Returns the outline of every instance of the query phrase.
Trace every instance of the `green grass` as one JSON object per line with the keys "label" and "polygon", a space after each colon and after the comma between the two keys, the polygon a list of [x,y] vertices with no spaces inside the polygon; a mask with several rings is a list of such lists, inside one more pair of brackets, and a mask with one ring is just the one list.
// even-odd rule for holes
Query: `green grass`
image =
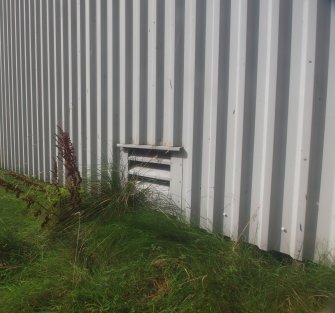
{"label": "green grass", "polygon": [[101,219],[97,218],[79,222],[79,216],[72,227],[59,231],[41,230],[41,220],[35,219],[22,202],[0,188],[0,312],[127,312],[292,312],[317,312],[327,304],[335,293],[335,267],[307,263],[300,267],[295,266],[288,258],[279,259],[252,246],[244,243],[234,243],[218,235],[210,234],[156,211],[142,209]]}

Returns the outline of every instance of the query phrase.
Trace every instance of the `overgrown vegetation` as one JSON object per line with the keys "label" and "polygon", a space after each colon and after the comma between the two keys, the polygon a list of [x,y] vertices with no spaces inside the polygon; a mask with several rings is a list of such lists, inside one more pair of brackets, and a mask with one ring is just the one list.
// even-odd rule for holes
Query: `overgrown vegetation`
{"label": "overgrown vegetation", "polygon": [[[101,182],[89,182],[86,191],[80,185],[81,179],[71,141],[66,133],[59,131],[57,139],[58,149],[62,149],[54,163],[52,184],[45,184],[31,178],[7,171],[0,171],[0,312],[216,312],[317,312],[328,304],[335,294],[335,266],[308,262],[298,267],[288,258],[280,258],[243,242],[233,243],[219,235],[211,234],[185,223],[172,211],[169,203],[153,202],[148,190],[137,189],[135,181],[125,181],[115,168],[106,169],[100,174]],[[59,184],[59,177],[65,177],[65,187]],[[60,169],[58,164],[65,167],[65,174]]]}

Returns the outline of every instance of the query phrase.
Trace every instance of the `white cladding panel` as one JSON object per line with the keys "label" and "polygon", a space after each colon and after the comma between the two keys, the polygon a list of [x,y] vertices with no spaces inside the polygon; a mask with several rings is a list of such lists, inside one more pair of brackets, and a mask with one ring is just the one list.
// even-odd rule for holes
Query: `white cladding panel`
{"label": "white cladding panel", "polygon": [[[241,236],[262,249],[281,251],[299,259],[317,259],[326,252],[335,257],[335,87],[335,2],[327,0],[19,0],[0,0],[0,167],[50,180],[51,158],[56,154],[53,137],[58,124],[71,133],[83,176],[97,177],[97,171],[102,164],[120,161],[120,149],[117,145],[150,145],[183,147],[183,151],[173,156],[183,158],[169,174],[171,182],[170,190],[181,190],[182,199],[177,200],[186,216],[207,229],[220,232],[235,239]],[[157,171],[155,175],[168,174]]]}

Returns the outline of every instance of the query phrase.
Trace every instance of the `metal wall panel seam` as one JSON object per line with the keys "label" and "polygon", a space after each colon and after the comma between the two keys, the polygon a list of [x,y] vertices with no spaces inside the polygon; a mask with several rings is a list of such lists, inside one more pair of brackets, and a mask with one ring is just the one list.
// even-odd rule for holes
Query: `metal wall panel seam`
{"label": "metal wall panel seam", "polygon": [[38,77],[39,73],[38,68],[39,68],[38,64],[40,60],[39,61],[38,54],[38,36],[37,21],[38,17],[37,6],[37,0],[33,0],[34,22],[34,31],[33,29],[34,37],[34,54],[33,52],[34,58],[34,84],[35,100],[32,104],[34,111],[33,117],[34,119],[34,131],[33,135],[34,143],[35,161],[34,176],[40,179],[41,165],[40,153],[39,136],[39,131],[40,127],[39,123],[40,109],[40,103],[41,99],[39,97],[39,85],[38,87],[39,79]]}
{"label": "metal wall panel seam", "polygon": [[4,13],[4,9],[3,0],[1,0],[0,4],[1,8],[0,7],[1,11],[0,16],[1,16],[0,23],[0,39],[1,45],[0,49],[1,57],[0,61],[1,67],[0,78],[1,76],[1,112],[2,134],[1,132],[2,140],[2,149],[1,153],[2,157],[2,166],[4,169],[7,165],[7,153],[8,147],[6,143],[6,133],[5,135],[6,130],[5,125],[6,121],[5,114],[6,116],[5,99],[5,82],[6,84],[5,77],[5,54],[4,50],[5,46],[5,41],[3,29]]}
{"label": "metal wall panel seam", "polygon": [[17,41],[16,45],[17,53],[17,83],[18,97],[17,104],[19,113],[17,117],[18,129],[18,134],[19,142],[18,140],[19,150],[19,171],[22,175],[23,171],[23,151],[24,147],[23,142],[23,136],[22,129],[23,125],[22,120],[23,109],[22,92],[22,72],[21,49],[21,31],[20,16],[21,18],[20,9],[20,1],[16,1],[16,25]]}
{"label": "metal wall panel seam", "polygon": [[79,169],[82,174],[83,170],[83,160],[82,156],[83,150],[82,139],[83,141],[82,134],[82,113],[83,107],[82,109],[81,92],[81,56],[82,58],[81,49],[81,31],[80,25],[81,21],[80,10],[81,3],[80,0],[76,0],[76,4],[77,12],[76,10],[77,18],[77,22],[76,26],[77,34],[77,49],[76,53],[77,71],[78,72],[73,75],[77,75],[78,82],[77,87],[77,94],[78,104],[77,102],[78,108],[77,112],[78,114],[77,118],[78,128],[78,138],[77,149],[78,163]]}
{"label": "metal wall panel seam", "polygon": [[43,24],[42,26],[43,21],[42,2],[40,2],[38,7],[39,11],[37,14],[37,18],[39,18],[39,27],[40,25],[39,34],[39,41],[40,61],[39,59],[40,65],[39,77],[40,82],[39,83],[40,89],[39,94],[40,98],[39,103],[40,103],[39,110],[39,125],[38,129],[39,137],[39,149],[40,163],[39,176],[41,180],[46,180],[46,174],[45,167],[46,163],[45,154],[47,146],[45,141],[46,139],[45,127],[45,123],[44,119],[46,112],[45,106],[48,105],[44,100],[44,95],[47,90],[45,83],[44,70],[44,60],[46,56],[43,51]]}
{"label": "metal wall panel seam", "polygon": [[24,155],[25,157],[24,150],[24,134],[23,129],[24,125],[23,122],[24,110],[23,89],[22,82],[23,78],[22,59],[22,44],[21,21],[21,1],[19,0],[17,2],[17,22],[18,44],[18,64],[19,68],[18,73],[19,97],[18,104],[20,109],[20,113],[18,118],[19,120],[18,122],[20,126],[19,128],[19,132],[20,142],[19,141],[20,149],[20,174],[24,174],[24,159],[25,161]]}
{"label": "metal wall panel seam", "polygon": [[132,143],[139,144],[140,138],[140,133],[139,135],[140,127],[140,82],[140,1],[136,0],[133,0],[133,70],[132,74],[133,80],[132,84],[133,88],[132,111],[133,109],[132,128],[133,132],[132,137]]}
{"label": "metal wall panel seam", "polygon": [[73,67],[72,62],[71,53],[73,48],[72,45],[72,21],[71,1],[67,0],[65,5],[67,5],[67,10],[68,16],[66,17],[68,21],[67,23],[68,27],[68,50],[67,48],[68,54],[68,77],[69,81],[68,88],[68,103],[64,104],[68,106],[69,110],[68,112],[69,120],[68,132],[71,134],[72,140],[72,142],[74,137],[73,116],[73,107],[75,104],[73,103],[72,92],[73,77],[72,68]]}
{"label": "metal wall panel seam", "polygon": [[101,155],[102,144],[101,139],[101,111],[102,107],[101,98],[101,69],[102,65],[101,58],[101,0],[96,0],[96,18],[97,22],[96,29],[97,30],[96,34],[97,56],[97,77],[96,81],[97,85],[97,98],[96,102],[97,118],[97,154],[98,174],[98,179],[101,178],[101,168],[102,164]]}
{"label": "metal wall panel seam", "polygon": [[8,51],[8,47],[7,24],[7,20],[6,16],[8,16],[7,11],[7,0],[4,0],[2,4],[3,10],[3,26],[2,24],[3,40],[4,45],[3,52],[4,58],[3,62],[4,68],[3,74],[4,84],[4,107],[5,131],[6,157],[6,161],[5,163],[7,168],[10,168],[10,160],[9,162],[10,154],[9,132],[8,109],[9,100],[8,89],[8,84],[9,80],[8,75],[8,57],[7,55]]}
{"label": "metal wall panel seam", "polygon": [[10,65],[9,69],[10,73],[10,110],[9,109],[10,115],[10,122],[11,144],[11,170],[16,170],[16,140],[15,135],[16,137],[15,124],[15,115],[16,111],[15,100],[15,88],[14,84],[15,80],[14,75],[14,54],[13,33],[14,35],[13,26],[13,0],[9,0],[9,6],[8,17],[10,45],[9,46],[9,59]]}
{"label": "metal wall panel seam", "polygon": [[86,157],[87,161],[86,165],[87,177],[90,177],[91,173],[90,174],[91,160],[91,137],[90,130],[91,132],[90,107],[91,103],[90,102],[90,60],[91,62],[90,53],[90,30],[89,32],[90,26],[90,0],[85,0],[85,38],[86,48],[85,46],[86,52],[86,93],[85,91],[86,97],[86,130],[87,128],[86,137]]}
{"label": "metal wall panel seam", "polygon": [[[58,101],[59,103],[58,97],[59,99],[58,90],[58,77],[57,56],[57,50],[56,48],[58,44],[57,41],[57,27],[56,10],[57,12],[56,4],[56,0],[52,0],[53,2],[53,9],[52,13],[53,17],[53,31],[54,29],[53,36],[53,42],[54,52],[53,56],[54,56],[53,60],[54,66],[53,64],[54,71],[53,75],[54,83],[54,87],[53,85],[54,91],[54,104],[55,108],[54,112],[54,116],[53,116],[55,128],[53,130],[56,134],[57,132],[57,128],[59,116],[58,115]],[[57,161],[56,160],[57,156],[55,154],[54,156],[56,163]],[[54,152],[56,152],[56,149],[54,149]]]}
{"label": "metal wall panel seam", "polygon": [[[5,167],[4,157],[5,153],[4,132],[4,105],[3,92],[4,94],[3,87],[4,82],[3,79],[3,63],[2,63],[4,59],[2,52],[2,48],[4,47],[4,44],[2,36],[2,27],[1,22],[0,23],[0,107],[1,111],[0,122],[0,167],[3,168]],[[0,0],[0,21],[4,20],[3,19],[3,17],[2,0]]]}
{"label": "metal wall panel seam", "polygon": [[12,145],[11,132],[10,111],[10,107],[11,99],[10,92],[11,88],[10,81],[11,81],[10,74],[10,66],[9,59],[10,61],[9,53],[10,49],[8,48],[10,47],[8,35],[8,26],[9,20],[8,22],[9,17],[8,6],[9,5],[8,1],[9,0],[5,1],[5,20],[4,18],[5,24],[6,42],[5,46],[6,56],[5,60],[6,64],[6,123],[7,145],[8,149],[7,158],[7,165],[9,169],[12,169]]}
{"label": "metal wall panel seam", "polygon": [[89,113],[90,127],[90,138],[91,136],[90,145],[90,162],[87,163],[90,164],[90,177],[93,181],[97,179],[97,127],[97,112],[96,108],[97,104],[97,83],[96,85],[97,77],[97,46],[98,44],[96,36],[97,36],[97,12],[96,1],[91,0],[89,4],[90,23],[90,27],[88,28],[88,32],[90,44],[90,54],[89,52],[90,60],[90,109]]}
{"label": "metal wall panel seam", "polygon": [[20,173],[23,174],[25,173],[25,150],[24,121],[25,113],[24,108],[23,85],[23,81],[24,77],[23,76],[22,55],[22,43],[23,39],[22,37],[23,33],[21,31],[21,1],[19,0],[17,6],[18,33],[19,35],[19,65],[20,69],[19,73],[20,91],[19,90],[20,96],[20,102],[19,104],[21,109],[20,122],[19,120],[20,126],[20,152],[21,150],[20,159],[21,159],[20,166]]}
{"label": "metal wall panel seam", "polygon": [[29,157],[28,168],[27,172],[30,176],[33,174],[34,160],[34,156],[32,140],[32,120],[31,122],[32,109],[31,105],[32,101],[32,84],[31,55],[31,32],[32,34],[31,27],[31,3],[24,1],[25,5],[26,29],[29,29],[26,33],[26,42],[25,46],[26,58],[26,74],[27,80],[26,78],[27,106],[27,142]]}
{"label": "metal wall panel seam", "polygon": [[189,157],[184,160],[183,165],[183,182],[182,193],[183,203],[182,208],[187,219],[190,220],[191,216],[191,212],[192,182],[192,166],[193,136],[192,132],[193,128],[194,106],[194,88],[195,70],[194,66],[195,62],[195,40],[196,18],[196,1],[190,0],[185,0],[185,26],[184,59],[184,73],[188,73],[184,77],[184,84],[183,101],[184,105],[183,110],[183,145],[185,152]]}
{"label": "metal wall panel seam", "polygon": [[279,11],[279,0],[261,0],[260,5],[260,26],[258,56],[258,65],[256,106],[254,151],[253,174],[252,189],[249,238],[252,242],[265,249],[267,248],[267,240],[269,233],[269,226],[270,204],[274,135],[274,127],[276,96],[277,57],[278,51]]}
{"label": "metal wall panel seam", "polygon": [[37,153],[38,163],[36,178],[42,179],[42,175],[44,170],[43,167],[43,145],[41,141],[41,135],[43,132],[43,127],[41,119],[41,115],[43,114],[42,109],[43,105],[42,104],[42,97],[43,89],[41,75],[41,59],[42,57],[40,49],[40,14],[39,10],[40,6],[40,0],[35,0],[35,6],[34,11],[35,17],[35,54],[36,76],[36,102],[35,106],[36,110],[36,116],[35,139],[35,144]]}
{"label": "metal wall panel seam", "polygon": [[19,24],[18,26],[19,20],[18,11],[19,1],[17,0],[14,3],[14,11],[15,19],[14,17],[15,29],[15,53],[16,75],[16,105],[17,109],[16,124],[17,149],[17,171],[21,174],[22,166],[22,151],[21,130],[22,125],[21,122],[21,116],[22,112],[21,107],[22,103],[21,99],[20,76],[20,70],[19,47]]}
{"label": "metal wall panel seam", "polygon": [[51,112],[52,110],[51,105],[51,101],[50,64],[50,15],[49,17],[50,12],[49,9],[50,1],[45,1],[47,2],[42,2],[42,5],[45,5],[45,10],[44,15],[46,26],[43,25],[43,31],[46,32],[45,39],[43,50],[46,55],[45,61],[44,73],[47,81],[46,85],[46,95],[44,99],[47,109],[47,113],[45,113],[44,120],[45,137],[44,139],[46,143],[45,158],[45,176],[47,181],[51,181],[52,177],[51,176],[52,165],[51,158],[53,157],[52,150],[52,145],[54,145],[53,138],[54,131],[51,128],[51,120],[52,116]]}
{"label": "metal wall panel seam", "polygon": [[65,102],[64,81],[65,79],[64,74],[65,76],[64,69],[64,11],[63,7],[65,3],[66,6],[67,0],[59,0],[60,2],[60,33],[60,42],[57,44],[60,45],[60,80],[59,93],[61,100],[61,119],[58,120],[59,126],[61,126],[66,132],[65,125]]}
{"label": "metal wall panel seam", "polygon": [[[326,106],[325,123],[324,148],[323,155],[322,170],[320,194],[319,209],[317,224],[317,232],[316,253],[315,257],[322,260],[325,256],[330,259],[335,252],[335,161],[335,144],[326,144],[333,142],[335,130],[335,108],[334,104],[335,94],[335,90],[333,86],[335,79],[335,62],[330,58],[328,73],[327,100]],[[332,2],[330,9],[331,14],[330,35],[329,56],[335,56],[335,2]]]}
{"label": "metal wall panel seam", "polygon": [[245,74],[246,42],[247,1],[243,0],[239,0],[231,2],[231,38],[236,38],[236,40],[231,40],[230,51],[229,89],[228,94],[228,109],[227,132],[227,139],[225,187],[224,218],[223,233],[237,240],[238,234],[240,199],[240,189],[242,154],[243,115]]}
{"label": "metal wall panel seam", "polygon": [[10,160],[9,158],[10,169],[13,170],[14,168],[14,148],[13,127],[12,114],[13,94],[12,85],[13,87],[12,70],[12,49],[11,22],[11,17],[10,19],[11,11],[11,0],[8,0],[7,5],[7,29],[6,27],[7,35],[7,62],[8,84],[8,108],[7,112],[8,116],[8,131],[9,137],[8,144],[10,148]]}
{"label": "metal wall panel seam", "polygon": [[107,138],[107,145],[108,149],[107,154],[108,162],[112,162],[114,155],[113,151],[114,137],[114,120],[113,109],[114,105],[113,100],[113,25],[112,21],[113,13],[113,6],[112,1],[108,1],[107,4],[107,52],[108,56],[107,61],[107,81],[108,79],[107,86],[108,90],[107,91],[107,112],[108,118],[107,129],[108,133]]}
{"label": "metal wall panel seam", "polygon": [[156,20],[157,4],[157,0],[148,0],[148,57],[148,72],[147,95],[147,143],[152,145],[157,144],[156,139],[156,112],[157,108],[156,97],[156,38],[157,27]]}
{"label": "metal wall panel seam", "polygon": [[8,161],[10,170],[13,170],[13,149],[12,126],[12,116],[11,112],[12,102],[12,82],[11,59],[11,47],[10,24],[10,0],[7,1],[6,10],[6,17],[7,46],[7,82],[8,80],[7,89],[7,100],[8,98],[7,107],[7,125],[8,141],[7,143],[9,147],[9,159]]}
{"label": "metal wall panel seam", "polygon": [[205,68],[204,113],[203,118],[204,122],[203,127],[202,169],[201,200],[200,206],[201,226],[209,230],[213,229],[215,180],[215,175],[216,157],[216,135],[221,136],[217,132],[217,108],[218,104],[217,100],[218,90],[219,39],[220,11],[220,1],[214,0],[209,0],[207,3],[206,13],[207,15],[206,19]]}
{"label": "metal wall panel seam", "polygon": [[12,26],[13,46],[13,71],[14,89],[13,87],[14,93],[14,97],[13,108],[14,106],[13,115],[13,125],[15,125],[14,129],[15,135],[15,147],[14,145],[15,151],[15,168],[14,166],[15,171],[20,171],[20,154],[19,135],[19,131],[20,127],[18,123],[19,119],[19,111],[18,100],[19,102],[18,96],[19,92],[18,87],[18,71],[17,66],[18,68],[17,57],[17,29],[16,6],[17,0],[14,0],[12,8]]}
{"label": "metal wall panel seam", "polygon": [[27,175],[29,174],[29,166],[30,162],[29,151],[29,143],[28,138],[29,134],[28,129],[28,96],[27,61],[27,52],[26,54],[27,46],[27,35],[25,31],[27,22],[26,21],[26,13],[27,15],[26,6],[26,1],[21,1],[22,5],[21,18],[20,17],[21,25],[21,33],[23,37],[22,52],[22,58],[23,64],[22,69],[24,70],[24,74],[22,76],[23,86],[24,106],[23,123],[23,127],[22,132],[23,130],[24,146],[24,157],[25,163],[24,170],[24,174]]}
{"label": "metal wall panel seam", "polygon": [[125,1],[120,1],[119,8],[119,22],[120,20],[119,29],[119,39],[120,37],[119,46],[119,54],[120,58],[119,63],[119,93],[120,99],[119,97],[120,107],[120,143],[126,143],[126,127],[130,127],[127,122],[126,109],[126,38],[125,40],[126,34],[126,5]]}
{"label": "metal wall panel seam", "polygon": [[35,43],[36,37],[34,15],[35,17],[34,10],[35,4],[35,0],[28,3],[30,4],[29,8],[30,20],[29,18],[30,26],[30,48],[29,46],[30,54],[30,62],[31,84],[31,100],[30,104],[31,108],[30,120],[31,128],[31,137],[32,159],[32,175],[34,176],[38,175],[36,169],[38,165],[36,150],[35,136],[36,134],[35,129],[36,107],[36,77],[35,75],[37,71],[35,67],[36,63],[36,52]]}
{"label": "metal wall panel seam", "polygon": [[10,7],[10,24],[11,46],[11,65],[12,87],[12,105],[11,109],[12,119],[12,127],[13,149],[13,168],[15,172],[17,169],[17,158],[18,154],[17,143],[17,129],[16,125],[17,107],[17,101],[16,78],[16,61],[15,52],[16,48],[15,41],[16,36],[15,31],[15,0],[12,0]]}
{"label": "metal wall panel seam", "polygon": [[3,1],[1,0],[0,3],[0,45],[1,43],[0,50],[0,68],[1,66],[0,73],[0,89],[1,95],[0,93],[1,109],[1,118],[0,116],[1,123],[0,127],[1,131],[1,149],[0,153],[1,157],[1,167],[4,168],[6,167],[6,154],[7,146],[5,142],[5,103],[4,94],[5,90],[4,69],[4,59],[5,59],[3,50],[5,45],[4,43],[3,32],[3,24],[1,21],[5,20],[4,19],[3,5]]}
{"label": "metal wall panel seam", "polygon": [[163,136],[164,140],[163,145],[174,145],[174,109],[174,105],[175,67],[174,69],[175,61],[175,31],[176,33],[175,24],[175,0],[171,0],[169,1],[165,1],[165,9],[164,44],[164,105],[163,114],[164,118],[163,125]]}
{"label": "metal wall panel seam", "polygon": [[307,197],[307,189],[310,143],[312,112],[312,106],[315,48],[316,22],[316,1],[311,1],[302,3],[298,2],[293,2],[293,26],[292,53],[291,57],[292,66],[295,70],[296,76],[291,75],[290,86],[287,151],[286,156],[287,161],[285,172],[285,185],[283,207],[283,213],[281,245],[281,251],[292,255],[296,258],[301,258],[302,252],[303,234],[305,219],[305,213]]}

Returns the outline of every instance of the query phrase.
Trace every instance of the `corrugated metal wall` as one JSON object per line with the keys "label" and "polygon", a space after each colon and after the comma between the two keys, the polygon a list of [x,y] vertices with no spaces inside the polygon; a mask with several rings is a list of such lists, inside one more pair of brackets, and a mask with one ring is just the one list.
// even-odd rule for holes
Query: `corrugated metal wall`
{"label": "corrugated metal wall", "polygon": [[188,216],[203,226],[236,239],[242,233],[246,239],[262,248],[282,251],[296,258],[311,258],[335,248],[335,0],[76,0],[0,0],[0,166],[47,179],[50,175],[50,157],[56,154],[52,137],[58,123],[71,132],[84,176],[90,168],[93,176],[98,165],[117,158],[117,143],[174,145],[184,147],[182,184],[183,208]]}

